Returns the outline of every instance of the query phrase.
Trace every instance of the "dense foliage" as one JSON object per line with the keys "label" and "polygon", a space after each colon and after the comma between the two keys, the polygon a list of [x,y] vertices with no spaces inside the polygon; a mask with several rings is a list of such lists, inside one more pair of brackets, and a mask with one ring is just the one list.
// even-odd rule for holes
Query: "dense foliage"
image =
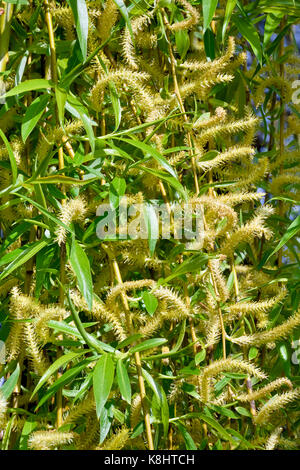
{"label": "dense foliage", "polygon": [[[0,374],[0,427],[2,449],[299,449],[299,360],[297,353],[300,326],[299,293],[299,192],[300,60],[294,35],[300,16],[298,0],[219,0],[157,0],[104,0],[89,1],[13,0],[0,4],[0,231],[0,339],[6,344]],[[194,241],[178,232],[173,208],[188,210],[192,221],[201,220]],[[127,215],[133,227],[145,224],[148,236],[142,239],[124,231],[124,195],[128,204],[141,204],[142,210]],[[105,219],[96,209],[104,203],[121,219],[115,233],[99,234],[99,224]],[[168,217],[159,224],[154,206],[163,203]]]}

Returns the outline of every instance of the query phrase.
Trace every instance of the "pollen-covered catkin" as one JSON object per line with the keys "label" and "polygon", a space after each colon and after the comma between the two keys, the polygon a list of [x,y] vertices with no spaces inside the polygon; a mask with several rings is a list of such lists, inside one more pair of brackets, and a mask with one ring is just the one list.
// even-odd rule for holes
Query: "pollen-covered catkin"
{"label": "pollen-covered catkin", "polygon": [[[69,228],[71,221],[77,221],[82,222],[84,219],[87,211],[87,207],[86,202],[84,198],[79,197],[74,199],[71,199],[61,206],[61,209],[59,218],[63,225],[67,226]],[[61,225],[56,230],[57,241],[59,245],[65,242],[67,233],[67,229]]]}
{"label": "pollen-covered catkin", "polygon": [[288,404],[300,398],[300,388],[292,390],[273,397],[262,406],[259,411],[257,415],[254,419],[255,423],[261,425],[269,421],[271,418],[274,412],[280,412],[282,408],[283,408]]}
{"label": "pollen-covered catkin", "polygon": [[75,438],[76,434],[72,432],[63,432],[52,430],[47,431],[37,431],[31,434],[28,441],[28,444],[31,449],[40,450],[49,450],[63,445],[70,444]]}

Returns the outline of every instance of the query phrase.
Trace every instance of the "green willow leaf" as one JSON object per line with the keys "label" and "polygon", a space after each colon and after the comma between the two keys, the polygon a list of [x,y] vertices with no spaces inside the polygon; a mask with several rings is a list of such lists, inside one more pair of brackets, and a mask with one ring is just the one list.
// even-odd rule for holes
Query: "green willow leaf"
{"label": "green willow leaf", "polygon": [[297,216],[294,221],[290,224],[287,230],[280,241],[276,247],[267,257],[263,259],[259,266],[259,269],[275,254],[292,238],[299,232],[300,228],[300,216]]}
{"label": "green willow leaf", "polygon": [[207,253],[199,253],[192,256],[187,259],[175,269],[171,275],[164,279],[159,279],[159,284],[163,284],[168,282],[176,277],[190,272],[194,272],[200,270],[201,267],[206,264],[211,257],[212,256],[205,254]]}
{"label": "green willow leaf", "polygon": [[153,339],[146,340],[143,342],[133,347],[128,351],[132,354],[133,354],[136,352],[140,352],[145,350],[150,349],[161,346],[162,345],[166,343],[168,341],[164,338],[151,338]]}
{"label": "green willow leaf", "polygon": [[146,156],[149,155],[155,159],[170,175],[177,179],[178,179],[176,172],[168,162],[163,155],[160,154],[155,148],[140,141],[132,139],[120,138],[118,139],[122,141],[123,141],[143,151],[143,152]]}
{"label": "green willow leaf", "polygon": [[0,390],[0,393],[4,398],[7,401],[12,394],[18,381],[20,374],[20,367],[19,363],[18,363],[15,370],[7,380],[2,386]]}
{"label": "green willow leaf", "polygon": [[8,152],[10,162],[12,173],[12,182],[13,186],[15,184],[17,179],[18,171],[16,160],[12,149],[9,142],[6,137],[2,130],[0,128],[0,135],[3,140]]}
{"label": "green willow leaf", "polygon": [[218,2],[218,0],[202,0],[203,20],[203,28],[205,32],[208,27],[209,27],[212,20],[214,16],[215,12]]}
{"label": "green willow leaf", "polygon": [[121,199],[124,195],[126,190],[126,182],[124,178],[115,177],[111,183],[110,182],[109,193],[109,198],[110,204],[113,209],[116,209],[119,205]]}
{"label": "green willow leaf", "polygon": [[35,395],[48,380],[54,373],[64,365],[70,362],[74,359],[80,356],[85,353],[86,353],[86,349],[85,351],[79,352],[80,353],[70,352],[60,357],[52,364],[51,365],[40,379],[33,392],[32,391],[31,399]]}
{"label": "green willow leaf", "polygon": [[117,372],[117,379],[120,390],[120,392],[124,400],[128,402],[130,405],[131,401],[131,386],[130,381],[127,370],[122,359],[117,360],[116,374]]}
{"label": "green willow leaf", "polygon": [[44,89],[48,89],[54,87],[54,83],[50,80],[42,79],[31,79],[33,80],[29,80],[22,82],[18,85],[10,90],[6,93],[4,95],[0,96],[0,99],[5,99],[9,97],[15,96],[25,92]]}
{"label": "green willow leaf", "polygon": [[24,144],[31,133],[34,129],[44,112],[46,107],[49,100],[49,95],[45,94],[36,98],[27,109],[24,118],[22,119],[21,134]]}
{"label": "green willow leaf", "polygon": [[186,450],[197,450],[197,447],[192,437],[188,432],[186,428],[183,424],[179,422],[174,422],[175,426],[178,428],[182,435],[185,443]]}
{"label": "green willow leaf", "polygon": [[241,34],[249,43],[260,64],[262,63],[262,48],[260,38],[258,33],[255,27],[247,17],[239,15],[239,16],[233,14],[232,18],[238,30]]}
{"label": "green willow leaf", "polygon": [[89,25],[89,21],[88,12],[85,0],[67,0],[72,10],[74,16],[77,34],[82,54],[84,60],[86,59],[87,53],[87,42]]}
{"label": "green willow leaf", "polygon": [[225,13],[224,20],[222,28],[222,41],[224,42],[226,31],[228,25],[233,11],[236,5],[237,1],[238,0],[227,0],[226,4],[226,8]]}
{"label": "green willow leaf", "polygon": [[0,275],[0,281],[5,278],[13,272],[18,268],[23,265],[30,259],[34,256],[43,248],[50,242],[45,240],[39,240],[41,241],[34,242],[28,245],[26,249],[21,251],[9,265],[4,269]]}
{"label": "green willow leaf", "polygon": [[69,257],[71,265],[75,273],[77,278],[78,286],[82,294],[85,299],[90,310],[92,309],[93,299],[93,284],[92,280],[90,264],[87,256],[85,252],[78,242],[73,238]]}
{"label": "green willow leaf", "polygon": [[103,408],[104,407],[110,393],[114,378],[115,368],[111,355],[107,354],[103,354],[98,361],[95,367],[93,374],[93,388],[96,405],[96,412],[99,419]]}

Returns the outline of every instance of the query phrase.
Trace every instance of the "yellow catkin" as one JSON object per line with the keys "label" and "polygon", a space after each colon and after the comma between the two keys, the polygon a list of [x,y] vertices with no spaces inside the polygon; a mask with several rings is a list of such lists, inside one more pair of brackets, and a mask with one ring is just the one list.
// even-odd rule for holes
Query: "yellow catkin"
{"label": "yellow catkin", "polygon": [[33,367],[34,372],[39,376],[42,376],[47,369],[48,369],[50,365],[44,356],[42,351],[37,337],[33,325],[27,322],[24,325],[23,336],[23,340],[27,348],[27,354]]}
{"label": "yellow catkin", "polygon": [[143,419],[141,415],[142,405],[141,397],[138,393],[132,400],[130,414],[130,424],[132,429],[134,429],[137,425]]}
{"label": "yellow catkin", "polygon": [[76,291],[72,290],[70,294],[73,302],[76,308],[80,309],[90,315],[95,319],[104,321],[112,324],[114,332],[117,338],[122,342],[126,337],[126,333],[125,329],[121,323],[118,316],[114,310],[110,311],[100,300],[93,300],[92,310],[90,311],[83,296]]}
{"label": "yellow catkin", "polygon": [[[87,211],[87,207],[85,199],[78,197],[79,198],[71,199],[62,205],[59,217],[60,221],[65,225],[69,227],[69,226],[72,221],[78,221],[82,222],[84,219]],[[56,231],[56,239],[59,245],[65,242],[67,231],[63,226],[59,226]]]}
{"label": "yellow catkin", "polygon": [[227,241],[223,242],[220,248],[220,252],[228,256],[232,256],[236,247],[237,247],[239,243],[244,242],[249,243],[255,237],[261,238],[263,235],[266,239],[270,238],[272,233],[269,228],[265,226],[265,220],[273,214],[274,210],[271,206],[265,205],[258,209],[253,219],[249,222],[240,227],[232,233],[230,237]]}
{"label": "yellow catkin", "polygon": [[253,400],[258,400],[265,397],[267,395],[273,391],[284,386],[286,386],[290,388],[292,388],[292,384],[290,380],[284,377],[271,382],[265,386],[259,389],[247,394],[240,395],[236,398],[240,401],[245,402],[249,402]]}
{"label": "yellow catkin", "polygon": [[259,369],[248,362],[244,361],[228,358],[226,359],[218,360],[207,366],[203,369],[200,376],[200,390],[201,400],[205,403],[209,402],[212,398],[212,393],[211,378],[216,376],[222,372],[235,371],[245,372],[258,378],[263,379],[267,376]]}
{"label": "yellow catkin", "polygon": [[70,410],[69,414],[66,416],[64,420],[64,424],[75,423],[80,418],[90,414],[92,412],[96,410],[96,406],[94,398],[92,393],[89,393],[87,397],[80,403],[76,406]]}
{"label": "yellow catkin", "polygon": [[130,435],[130,433],[129,429],[124,426],[121,428],[114,434],[108,439],[106,441],[103,445],[99,446],[96,447],[96,450],[121,450],[126,444],[129,439]]}
{"label": "yellow catkin", "polygon": [[177,2],[183,6],[188,16],[186,19],[179,22],[171,24],[168,28],[172,31],[177,31],[190,29],[199,22],[199,14],[197,10],[186,0],[176,0]]}
{"label": "yellow catkin", "polygon": [[109,37],[112,29],[117,20],[119,11],[117,6],[114,0],[107,0],[103,11],[100,17],[97,22],[97,31],[100,38],[102,42],[106,41]]}
{"label": "yellow catkin", "polygon": [[274,450],[278,444],[279,442],[281,432],[282,434],[283,428],[281,427],[277,427],[271,434],[267,441],[265,445],[265,449],[268,450]]}
{"label": "yellow catkin", "polygon": [[263,328],[267,326],[268,320],[267,312],[284,299],[288,292],[284,289],[281,289],[277,296],[266,300],[254,302],[242,302],[242,301],[228,307],[230,313],[229,315],[232,320],[238,316],[246,314],[251,314],[258,319],[258,327]]}
{"label": "yellow catkin", "polygon": [[286,320],[284,323],[283,323],[267,331],[262,332],[251,335],[247,335],[236,338],[230,338],[231,341],[236,344],[243,345],[260,346],[264,344],[271,343],[287,338],[292,331],[298,326],[300,325],[300,310]]}
{"label": "yellow catkin", "polygon": [[[238,160],[245,160],[243,159],[251,160],[255,152],[253,148],[249,147],[242,147],[236,146],[238,147],[233,147],[229,150],[225,152],[220,153],[214,158],[212,160],[206,161],[199,160],[198,163],[199,168],[206,171],[225,165],[227,165]],[[202,158],[205,160],[205,153]]]}
{"label": "yellow catkin", "polygon": [[37,450],[46,450],[50,449],[71,443],[75,437],[75,433],[69,432],[63,432],[51,430],[52,431],[38,431],[31,434],[28,441],[29,448]]}
{"label": "yellow catkin", "polygon": [[274,412],[280,411],[283,407],[292,402],[300,398],[300,388],[287,392],[281,394],[273,397],[266,403],[262,406],[254,420],[256,424],[262,425],[268,422],[271,418]]}

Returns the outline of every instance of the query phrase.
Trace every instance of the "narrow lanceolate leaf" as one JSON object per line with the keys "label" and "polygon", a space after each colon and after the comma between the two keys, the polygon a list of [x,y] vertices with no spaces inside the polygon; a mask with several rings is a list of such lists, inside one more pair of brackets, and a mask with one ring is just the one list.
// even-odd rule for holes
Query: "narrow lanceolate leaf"
{"label": "narrow lanceolate leaf", "polygon": [[120,358],[117,363],[117,370],[116,368],[117,375],[117,379],[121,394],[124,400],[128,402],[130,405],[131,401],[131,386],[130,381],[127,370],[123,362]]}
{"label": "narrow lanceolate leaf", "polygon": [[203,27],[204,31],[209,27],[214,15],[218,2],[218,0],[204,0],[202,1],[203,19]]}
{"label": "narrow lanceolate leaf", "polygon": [[54,85],[50,80],[42,79],[31,79],[33,80],[29,80],[22,82],[18,85],[10,90],[6,93],[4,95],[0,96],[0,99],[3,99],[21,94],[30,91],[38,90],[43,89],[48,89],[54,86]]}
{"label": "narrow lanceolate leaf", "polygon": [[135,346],[130,349],[130,353],[140,352],[145,350],[154,348],[162,345],[166,343],[168,341],[164,338],[154,338],[147,340]]}
{"label": "narrow lanceolate leaf", "polygon": [[15,184],[16,182],[18,172],[16,160],[12,149],[9,142],[6,137],[2,130],[0,128],[0,135],[3,140],[8,152],[10,162],[12,173],[12,183]]}
{"label": "narrow lanceolate leaf", "polygon": [[87,42],[89,23],[88,13],[86,4],[85,0],[67,0],[72,10],[74,17],[76,26],[76,30],[83,58],[85,61],[87,54]]}
{"label": "narrow lanceolate leaf", "polygon": [[83,249],[73,237],[70,254],[70,262],[73,269],[76,275],[79,289],[84,297],[90,310],[92,309],[93,297],[93,286],[91,272],[90,264],[87,255]]}
{"label": "narrow lanceolate leaf", "polygon": [[57,86],[55,88],[55,95],[58,112],[58,116],[60,125],[63,127],[64,121],[64,116],[65,106],[67,95],[66,91],[63,89]]}
{"label": "narrow lanceolate leaf", "polygon": [[262,49],[259,35],[255,27],[247,17],[234,15],[232,18],[238,30],[242,34],[243,38],[247,40],[251,46],[252,49],[257,58],[260,63],[262,62]]}
{"label": "narrow lanceolate leaf", "polygon": [[68,94],[67,99],[65,103],[65,107],[67,111],[71,113],[72,115],[78,119],[82,119],[88,138],[93,153],[95,149],[95,138],[92,125],[95,125],[89,117],[87,109],[85,108],[77,98],[72,95]]}
{"label": "narrow lanceolate leaf", "polygon": [[130,32],[132,39],[133,41],[134,39],[134,37],[130,20],[128,10],[123,0],[114,0],[114,1],[119,9],[123,17]]}
{"label": "narrow lanceolate leaf", "polygon": [[200,253],[192,256],[186,260],[175,269],[171,275],[164,279],[159,281],[159,283],[166,283],[178,276],[191,272],[199,271],[201,267],[207,263],[210,257],[210,256],[205,253]]}
{"label": "narrow lanceolate leaf", "polygon": [[150,156],[156,160],[163,168],[175,178],[177,179],[178,178],[176,172],[169,163],[164,156],[159,153],[155,148],[140,141],[132,139],[121,138],[118,140],[121,140],[141,150],[142,150],[145,155],[146,156]]}
{"label": "narrow lanceolate leaf", "polygon": [[24,143],[35,127],[43,114],[49,100],[49,95],[45,94],[35,99],[27,109],[24,117],[22,121],[21,131],[22,139]]}
{"label": "narrow lanceolate leaf", "polygon": [[278,244],[275,249],[271,252],[267,258],[263,260],[263,264],[261,263],[259,267],[260,267],[264,264],[276,253],[292,238],[300,231],[300,216],[297,216],[294,221],[290,224],[287,230]]}
{"label": "narrow lanceolate leaf", "polygon": [[15,259],[4,269],[0,275],[0,281],[5,278],[14,271],[18,268],[23,265],[49,243],[45,240],[41,240],[30,244],[27,248],[17,255]]}
{"label": "narrow lanceolate leaf", "polygon": [[223,42],[225,37],[226,31],[226,29],[228,25],[233,11],[236,5],[237,1],[238,0],[227,0],[226,5],[225,15],[223,24],[222,29],[222,40]]}
{"label": "narrow lanceolate leaf", "polygon": [[9,378],[8,379],[1,388],[0,394],[4,397],[7,401],[13,392],[16,385],[17,384],[20,373],[20,367],[18,363],[16,367],[16,368]]}
{"label": "narrow lanceolate leaf", "polygon": [[177,422],[175,423],[174,423],[179,430],[183,437],[185,445],[186,450],[197,450],[197,447],[192,437],[188,432],[186,428],[182,423],[178,422]]}
{"label": "narrow lanceolate leaf", "polygon": [[109,198],[110,204],[113,209],[116,209],[119,205],[121,198],[124,196],[126,188],[126,182],[124,178],[115,177],[111,183],[110,182],[109,193]]}
{"label": "narrow lanceolate leaf", "polygon": [[39,381],[32,394],[32,398],[40,389],[54,373],[64,365],[70,362],[75,358],[76,358],[85,353],[86,350],[83,351],[78,353],[72,352],[70,352],[58,358],[47,370],[44,374]]}
{"label": "narrow lanceolate leaf", "polygon": [[109,354],[104,354],[98,361],[95,367],[93,374],[93,388],[96,405],[96,411],[98,418],[100,417],[102,410],[106,403],[113,383],[115,369],[113,361]]}

